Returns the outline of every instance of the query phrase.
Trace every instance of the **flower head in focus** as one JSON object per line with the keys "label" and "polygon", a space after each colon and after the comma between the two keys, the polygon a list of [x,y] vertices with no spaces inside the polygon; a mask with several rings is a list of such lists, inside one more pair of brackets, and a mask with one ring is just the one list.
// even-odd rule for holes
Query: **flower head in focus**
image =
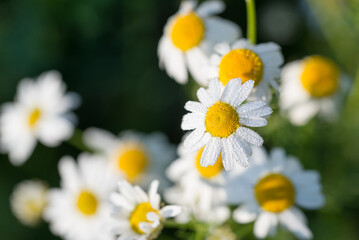
{"label": "flower head in focus", "polygon": [[78,164],[70,157],[63,157],[59,163],[59,170],[61,178],[61,189],[51,189],[49,196],[49,203],[44,215],[46,220],[49,222],[51,231],[55,234],[69,240],[93,240],[97,239],[112,240],[112,235],[109,226],[111,222],[110,211],[110,206],[108,202],[108,198],[111,191],[115,189],[117,178],[111,171],[107,161],[101,158],[83,153],[78,158]]}
{"label": "flower head in focus", "polygon": [[151,182],[148,193],[146,193],[138,186],[133,186],[126,181],[123,180],[119,182],[119,193],[115,192],[111,194],[110,199],[111,203],[115,206],[112,213],[114,220],[113,230],[119,237],[118,239],[140,240],[155,239],[159,234],[166,219],[178,215],[181,211],[180,206],[170,205],[160,208],[160,203],[161,199],[159,194],[157,193],[159,182],[155,180]]}
{"label": "flower head in focus", "polygon": [[26,180],[16,185],[14,190],[10,198],[11,208],[14,214],[19,221],[25,225],[34,226],[38,224],[42,219],[43,212],[47,204],[48,190],[48,186],[44,182],[37,180]]}
{"label": "flower head in focus", "polygon": [[179,12],[170,18],[165,26],[163,35],[159,43],[158,50],[158,54],[160,61],[160,65],[164,67],[169,75],[179,83],[183,84],[187,82],[188,78],[187,69],[198,83],[202,85],[208,85],[205,72],[208,65],[209,54],[212,54],[212,49],[214,44],[224,41],[233,41],[239,37],[241,32],[238,26],[231,22],[212,15],[220,13],[225,9],[224,2],[217,0],[210,0],[202,3],[197,7],[197,1],[182,1]]}
{"label": "flower head in focus", "polygon": [[226,85],[232,78],[240,78],[244,82],[252,79],[255,82],[253,92],[249,97],[250,100],[260,99],[269,103],[271,96],[270,86],[271,86],[278,90],[277,80],[279,80],[280,74],[280,67],[283,63],[283,58],[280,46],[272,42],[254,45],[242,38],[231,45],[228,43],[221,43],[215,46],[216,53],[211,58],[211,64],[212,66],[209,70],[209,74],[207,74],[209,78],[218,78],[223,85]]}
{"label": "flower head in focus", "polygon": [[164,172],[169,163],[175,158],[175,150],[174,145],[170,144],[166,136],[161,133],[154,133],[146,135],[138,132],[130,131],[126,131],[122,133],[118,137],[104,130],[93,128],[89,128],[84,133],[84,142],[91,148],[104,155],[109,162],[110,162],[111,168],[121,179],[125,179],[129,182],[139,184],[140,186],[147,187],[152,180],[156,178],[160,180],[165,186],[167,182]]}
{"label": "flower head in focus", "polygon": [[186,114],[183,118],[181,126],[183,130],[193,130],[186,138],[184,142],[184,147],[191,152],[204,148],[200,161],[201,166],[205,167],[212,166],[216,163],[221,154],[223,165],[226,171],[233,169],[237,163],[244,167],[248,166],[248,158],[252,153],[250,144],[259,146],[263,144],[263,139],[255,132],[246,127],[261,127],[267,124],[265,117],[272,113],[272,109],[266,105],[264,101],[256,101],[243,103],[252,91],[255,81],[249,80],[242,84],[241,79],[231,79],[223,90],[223,87],[219,80],[213,79],[210,83],[208,89],[201,88],[197,91],[197,95],[200,102],[190,101],[186,103],[185,108],[192,113]]}
{"label": "flower head in focus", "polygon": [[318,209],[324,205],[324,198],[321,192],[320,176],[317,171],[311,170],[303,170],[298,159],[291,156],[286,156],[284,150],[279,148],[272,150],[269,157],[263,148],[255,148],[251,159],[255,162],[241,174],[231,180],[228,186],[231,190],[231,185],[236,186],[241,183],[241,187],[236,192],[232,191],[228,191],[229,202],[234,203],[239,203],[242,205],[233,212],[234,220],[240,223],[246,223],[255,221],[254,228],[254,235],[259,238],[264,238],[269,235],[274,235],[279,224],[280,224],[290,231],[300,239],[308,239],[312,238],[312,234],[306,225],[307,221],[305,216],[296,205],[308,209]]}
{"label": "flower head in focus", "polygon": [[190,221],[192,217],[199,221],[220,224],[229,218],[230,213],[229,209],[226,205],[226,195],[225,188],[226,180],[225,176],[226,172],[223,167],[221,155],[213,166],[203,167],[200,164],[200,160],[203,152],[203,148],[200,150],[193,153],[189,153],[184,149],[181,143],[178,148],[179,158],[172,163],[167,170],[167,177],[176,184],[173,187],[166,189],[164,193],[165,198],[168,202],[182,206],[183,210],[181,214],[176,217],[176,221],[181,223]]}
{"label": "flower head in focus", "polygon": [[282,110],[288,113],[288,116],[291,122],[296,125],[304,125],[317,114],[327,120],[332,120],[336,119],[342,102],[344,93],[347,92],[350,85],[349,79],[341,73],[337,65],[331,60],[322,56],[314,55],[301,60],[290,63],[283,68],[280,101],[280,106]]}
{"label": "flower head in focus", "polygon": [[43,144],[49,147],[57,146],[63,141],[71,137],[74,129],[73,122],[70,120],[75,118],[69,111],[74,108],[79,104],[79,97],[75,94],[65,93],[66,87],[61,79],[61,75],[55,71],[49,71],[39,76],[36,81],[29,79],[23,79],[18,86],[18,91],[14,102],[4,104],[1,109],[0,122],[0,151],[4,153],[8,153],[10,161],[15,165],[23,164],[30,156],[38,140]]}

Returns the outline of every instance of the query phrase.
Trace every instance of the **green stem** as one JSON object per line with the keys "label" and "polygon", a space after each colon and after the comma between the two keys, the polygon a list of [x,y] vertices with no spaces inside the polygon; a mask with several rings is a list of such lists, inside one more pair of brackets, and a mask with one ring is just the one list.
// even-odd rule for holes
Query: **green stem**
{"label": "green stem", "polygon": [[256,44],[256,13],[255,4],[255,0],[244,0],[246,1],[247,15],[247,39],[249,39],[252,44]]}
{"label": "green stem", "polygon": [[81,130],[77,129],[75,129],[72,137],[68,140],[67,141],[68,144],[71,145],[81,151],[89,152],[93,152],[91,150],[87,148],[85,144],[83,142],[82,136],[83,134]]}

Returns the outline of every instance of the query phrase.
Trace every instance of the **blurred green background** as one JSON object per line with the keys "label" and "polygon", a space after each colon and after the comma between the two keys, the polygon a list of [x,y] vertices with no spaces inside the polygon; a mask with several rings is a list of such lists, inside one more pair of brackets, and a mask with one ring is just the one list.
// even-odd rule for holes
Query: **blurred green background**
{"label": "blurred green background", "polygon": [[[116,133],[126,129],[135,129],[146,132],[159,130],[167,134],[172,142],[178,144],[183,133],[180,127],[184,104],[189,98],[193,98],[196,85],[192,82],[184,87],[179,85],[158,68],[157,45],[167,18],[178,10],[179,1],[157,0],[76,0],[0,0],[0,104],[13,100],[19,80],[25,77],[34,77],[47,70],[55,69],[61,72],[69,90],[77,92],[81,95],[83,103],[76,113],[79,119],[78,128],[83,130],[91,126],[101,127]],[[332,125],[314,120],[304,127],[293,127],[276,112],[269,120],[268,126],[258,131],[265,137],[265,147],[282,146],[291,154],[300,157],[305,168],[318,169],[322,175],[323,189],[327,199],[325,207],[318,211],[306,211],[315,239],[359,239],[359,132],[359,81],[355,82],[348,97],[340,121]],[[333,58],[354,81],[359,64],[359,0],[257,0],[258,34],[259,42],[274,41],[282,46],[286,62],[311,54],[321,54]],[[9,198],[14,185],[24,179],[38,178],[46,181],[53,187],[58,186],[57,163],[61,156],[69,154],[75,156],[80,152],[66,142],[59,147],[52,149],[39,145],[29,160],[21,167],[12,166],[5,155],[0,155],[0,229],[1,239],[17,240],[40,239],[54,239],[45,223],[34,229],[23,226],[16,220],[10,211]],[[228,0],[226,10],[221,16],[237,23],[246,32],[246,13],[244,0]],[[176,239],[174,231],[166,229],[161,239]],[[293,239],[291,234],[281,232],[276,239]],[[249,226],[232,225],[234,230],[243,233],[241,229],[249,229]],[[250,232],[240,239],[254,239]],[[278,111],[275,97],[272,107]]]}

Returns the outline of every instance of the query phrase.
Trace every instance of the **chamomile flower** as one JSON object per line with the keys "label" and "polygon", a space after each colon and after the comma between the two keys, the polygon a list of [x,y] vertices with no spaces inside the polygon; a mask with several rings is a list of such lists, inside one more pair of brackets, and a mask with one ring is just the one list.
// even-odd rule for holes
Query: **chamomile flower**
{"label": "chamomile flower", "polygon": [[182,1],[179,11],[174,16],[170,17],[164,28],[164,33],[159,42],[158,50],[158,54],[160,62],[160,66],[165,68],[169,76],[175,79],[178,83],[185,84],[188,79],[187,69],[198,83],[202,85],[207,85],[208,81],[204,72],[208,64],[209,54],[212,54],[212,49],[214,44],[224,41],[233,41],[240,37],[241,31],[236,24],[213,15],[220,13],[224,10],[225,6],[222,1],[210,0],[202,3],[197,7],[197,1]]}
{"label": "chamomile flower", "polygon": [[303,125],[316,115],[330,121],[336,119],[344,94],[348,90],[349,84],[349,79],[341,73],[337,65],[331,60],[321,56],[315,55],[304,58],[303,60],[295,61],[286,65],[283,69],[280,102],[280,106],[282,110],[288,113],[289,120],[296,125]]}
{"label": "chamomile flower", "polygon": [[38,224],[42,219],[43,212],[47,204],[48,189],[47,185],[43,182],[38,180],[26,180],[16,185],[14,190],[10,198],[11,208],[14,214],[19,221],[25,225],[34,226]]}
{"label": "chamomile flower", "polygon": [[190,152],[199,150],[205,145],[200,161],[201,166],[206,167],[215,165],[221,153],[223,166],[227,171],[233,169],[237,163],[244,167],[248,166],[248,157],[252,153],[250,144],[259,146],[263,144],[263,139],[257,133],[246,127],[261,127],[267,124],[265,117],[272,113],[272,109],[266,105],[264,101],[256,101],[243,103],[251,92],[255,81],[249,80],[242,84],[241,79],[231,79],[223,90],[219,80],[215,79],[210,82],[208,89],[201,88],[197,91],[197,95],[200,102],[188,101],[184,108],[192,113],[184,115],[181,126],[183,130],[193,130],[184,141],[184,147]]}
{"label": "chamomile flower", "polygon": [[167,137],[161,133],[144,134],[132,131],[126,131],[120,134],[118,137],[104,130],[94,128],[90,128],[84,132],[84,141],[89,147],[94,149],[104,155],[109,160],[112,167],[111,168],[119,177],[123,178],[132,183],[135,183],[147,187],[150,181],[157,178],[165,185],[167,181],[164,172],[169,163],[175,158],[175,149],[173,145],[169,143]]}
{"label": "chamomile flower", "polygon": [[61,79],[61,75],[55,71],[50,71],[39,76],[36,81],[27,78],[22,80],[18,86],[18,91],[14,102],[4,104],[1,109],[0,122],[0,151],[9,154],[9,158],[12,164],[17,165],[23,164],[30,156],[38,140],[43,144],[50,147],[57,146],[63,141],[71,137],[74,129],[73,123],[69,120],[75,118],[68,112],[78,105],[79,99],[77,95],[73,94],[65,93],[66,87]]}
{"label": "chamomile flower", "polygon": [[242,39],[235,42],[232,46],[228,43],[221,43],[215,46],[216,54],[212,55],[211,60],[211,66],[208,70],[208,78],[218,78],[223,85],[226,85],[232,78],[240,78],[244,82],[252,79],[255,83],[253,92],[249,98],[250,100],[259,99],[269,102],[271,98],[271,93],[270,86],[271,86],[278,90],[278,85],[276,81],[280,79],[280,67],[283,63],[283,57],[281,51],[280,46],[272,42],[253,45],[244,39]]}
{"label": "chamomile flower", "polygon": [[78,159],[78,164],[70,157],[63,157],[59,163],[59,170],[61,178],[61,189],[52,189],[49,194],[49,203],[44,215],[46,220],[49,222],[51,231],[55,234],[60,236],[68,240],[91,240],[100,239],[109,240],[113,239],[110,231],[109,224],[111,224],[110,209],[110,205],[107,200],[111,191],[115,190],[117,177],[111,173],[108,163],[104,159],[86,154],[81,154]]}
{"label": "chamomile flower", "polygon": [[179,158],[171,164],[167,170],[167,177],[175,183],[177,184],[175,186],[165,190],[165,197],[168,202],[179,205],[183,207],[183,212],[175,219],[179,222],[186,222],[190,221],[192,217],[202,222],[222,223],[229,218],[229,209],[225,206],[226,200],[226,192],[224,186],[226,183],[225,172],[223,167],[221,155],[213,166],[201,167],[200,160],[203,152],[203,148],[200,150],[193,153],[188,153],[181,144],[178,148]]}
{"label": "chamomile flower", "polygon": [[180,206],[170,205],[160,208],[160,203],[161,199],[159,194],[157,192],[159,184],[158,179],[151,182],[148,193],[146,193],[139,187],[130,185],[127,181],[123,180],[119,182],[119,192],[111,193],[110,200],[115,207],[112,213],[114,220],[113,230],[118,236],[119,240],[125,239],[130,240],[140,240],[155,239],[159,234],[167,218],[177,216],[181,211]]}
{"label": "chamomile flower", "polygon": [[318,172],[313,170],[303,170],[297,158],[290,156],[286,156],[284,150],[279,148],[272,150],[269,157],[263,148],[259,148],[254,150],[252,159],[254,163],[239,176],[232,179],[228,185],[229,189],[241,183],[241,188],[237,188],[236,192],[232,191],[228,191],[228,197],[230,202],[243,204],[233,212],[234,221],[241,223],[246,223],[255,221],[254,228],[254,233],[256,237],[261,238],[275,234],[278,225],[282,225],[300,239],[308,239],[312,238],[312,234],[306,225],[307,221],[303,213],[296,205],[308,209],[317,209],[323,206],[324,202],[324,198],[321,192],[320,176]]}

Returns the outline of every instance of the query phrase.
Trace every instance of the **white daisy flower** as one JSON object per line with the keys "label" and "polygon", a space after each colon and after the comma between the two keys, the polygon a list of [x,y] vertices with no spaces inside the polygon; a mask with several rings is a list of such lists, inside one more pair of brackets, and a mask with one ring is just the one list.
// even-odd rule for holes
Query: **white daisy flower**
{"label": "white daisy flower", "polygon": [[202,222],[211,222],[220,224],[229,218],[230,210],[225,206],[226,202],[226,192],[224,186],[226,183],[225,172],[223,167],[221,154],[215,164],[206,168],[201,166],[200,161],[203,152],[203,148],[195,153],[188,153],[181,144],[178,148],[179,158],[171,164],[167,170],[167,177],[177,184],[173,187],[165,190],[165,197],[168,202],[182,206],[184,209],[180,215],[176,217],[176,221],[181,222],[186,222],[190,221],[192,217]]}
{"label": "white daisy flower", "polygon": [[271,98],[271,93],[270,86],[278,89],[277,81],[280,77],[281,72],[280,67],[283,63],[283,58],[280,46],[275,43],[271,42],[254,45],[244,39],[236,41],[231,47],[228,43],[221,43],[215,46],[216,54],[212,55],[211,60],[211,66],[208,70],[208,78],[218,78],[223,85],[226,85],[232,78],[241,78],[243,82],[250,80],[255,81],[253,93],[250,96],[250,100],[260,99],[269,102]]}
{"label": "white daisy flower", "polygon": [[202,3],[197,7],[197,1],[182,1],[179,11],[174,16],[170,17],[164,28],[164,33],[159,42],[158,50],[158,54],[160,61],[160,66],[165,68],[169,76],[175,79],[178,83],[185,84],[188,79],[187,68],[191,75],[199,84],[204,85],[208,84],[205,71],[208,64],[209,55],[212,54],[213,45],[223,41],[233,41],[241,36],[241,31],[236,24],[213,15],[220,13],[224,10],[225,6],[222,1],[210,0]]}
{"label": "white daisy flower", "polygon": [[348,90],[350,83],[349,79],[344,74],[340,73],[338,66],[331,60],[321,56],[315,55],[304,58],[303,60],[295,61],[286,65],[283,69],[280,102],[280,106],[282,110],[288,113],[289,120],[296,125],[304,125],[317,114],[327,120],[336,120],[343,98],[344,93]]}
{"label": "white daisy flower", "polygon": [[119,193],[116,192],[111,194],[110,200],[115,207],[112,214],[115,219],[113,227],[115,234],[119,235],[118,240],[140,240],[155,239],[160,232],[166,219],[178,215],[181,211],[180,206],[170,205],[160,208],[160,203],[161,199],[157,191],[159,184],[158,180],[152,181],[148,193],[146,193],[138,186],[132,186],[127,181],[123,180],[119,182]]}
{"label": "white daisy flower", "polygon": [[170,143],[165,135],[161,133],[144,134],[132,131],[126,131],[120,134],[118,137],[107,131],[95,128],[90,128],[84,132],[84,141],[88,146],[105,155],[110,162],[113,170],[119,177],[124,178],[129,182],[139,184],[140,186],[147,187],[152,180],[156,178],[165,184],[169,182],[164,175],[164,172],[169,163],[175,158],[175,147]]}
{"label": "white daisy flower", "polygon": [[[286,156],[284,150],[279,148],[272,150],[269,157],[263,148],[258,148],[254,150],[252,158],[255,164],[252,165],[236,178],[233,178],[228,185],[228,194],[229,202],[234,203],[241,203],[242,205],[234,211],[233,216],[235,220],[240,223],[246,223],[255,221],[254,228],[254,233],[256,237],[261,238],[275,234],[278,225],[280,224],[290,231],[300,239],[308,239],[312,238],[312,234],[306,225],[307,221],[305,216],[296,205],[308,209],[316,209],[321,208],[324,204],[324,197],[321,192],[320,176],[318,172],[313,170],[303,170],[301,165],[297,158],[290,156]],[[242,188],[237,188],[239,184]],[[234,187],[237,191],[232,191]]]}
{"label": "white daisy flower", "polygon": [[266,105],[264,101],[256,101],[243,103],[251,92],[254,85],[254,81],[250,80],[244,83],[239,79],[230,80],[222,92],[220,81],[216,79],[211,81],[207,90],[201,88],[197,91],[197,95],[200,102],[188,101],[184,108],[192,112],[187,114],[183,118],[181,126],[183,130],[193,130],[186,138],[184,142],[184,147],[190,151],[195,151],[200,149],[205,146],[200,162],[202,167],[212,166],[216,163],[219,156],[221,154],[223,165],[226,171],[233,169],[237,163],[244,167],[248,166],[248,158],[251,154],[251,148],[249,144],[260,146],[264,140],[255,132],[244,126],[255,127],[259,127],[267,125],[267,121],[264,117],[272,113],[272,109]]}
{"label": "white daisy flower", "polygon": [[75,118],[68,112],[79,104],[79,97],[74,94],[65,93],[66,87],[61,79],[61,75],[55,71],[50,71],[39,76],[36,81],[29,79],[24,79],[19,83],[15,102],[4,104],[1,109],[0,122],[0,148],[1,152],[9,154],[10,161],[15,165],[23,164],[30,156],[38,140],[43,144],[50,147],[57,146],[63,141],[71,137],[74,129],[73,123],[69,120]]}
{"label": "white daisy flower", "polygon": [[37,180],[26,180],[16,185],[14,190],[10,198],[11,207],[12,211],[18,220],[25,225],[34,226],[38,224],[42,219],[43,212],[47,204],[48,186],[44,182]]}
{"label": "white daisy flower", "polygon": [[111,224],[110,209],[110,205],[107,200],[111,191],[115,190],[117,177],[112,174],[108,163],[104,159],[86,154],[83,154],[78,157],[78,166],[72,157],[63,157],[59,163],[59,170],[61,178],[61,188],[51,190],[49,196],[49,203],[44,215],[46,220],[49,222],[51,231],[55,234],[60,236],[68,240],[93,240],[98,239],[109,240],[113,239],[109,225]]}

